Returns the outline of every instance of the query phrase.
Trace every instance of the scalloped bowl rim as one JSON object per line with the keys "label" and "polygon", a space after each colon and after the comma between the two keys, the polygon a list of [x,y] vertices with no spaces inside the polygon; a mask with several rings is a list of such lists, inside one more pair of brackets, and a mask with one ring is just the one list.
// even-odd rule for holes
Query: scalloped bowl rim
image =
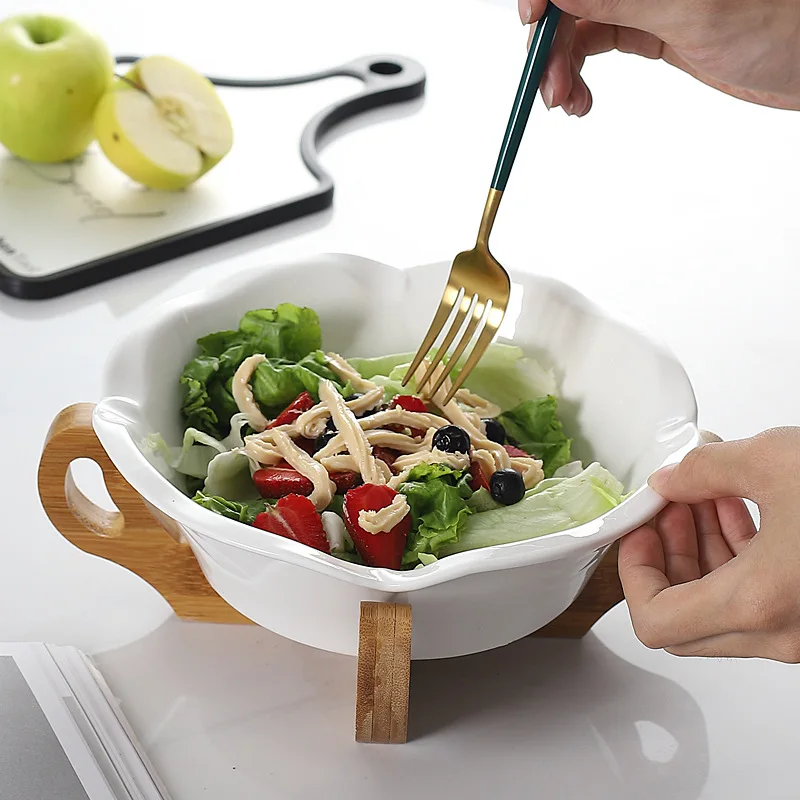
{"label": "scalloped bowl rim", "polygon": [[[363,587],[389,593],[412,592],[472,574],[527,566],[604,548],[653,517],[665,506],[665,500],[646,484],[631,492],[621,504],[597,519],[571,529],[517,542],[501,544],[450,555],[429,565],[404,572],[353,564],[206,510],[177,488],[146,459],[127,429],[136,420],[140,405],[130,398],[110,395],[95,405],[92,420],[95,431],[114,465],[145,501],[188,530],[187,536],[201,540],[205,537],[230,546],[308,569]],[[103,384],[107,386],[109,370],[115,362],[175,316],[221,303],[251,282],[263,278],[265,272],[277,274],[308,263],[310,257],[298,257],[256,267],[244,267],[203,288],[175,297],[142,315],[112,349],[107,360]],[[697,406],[689,378],[678,359],[663,343],[607,312],[570,285],[537,273],[508,270],[513,280],[516,275],[548,285],[575,307],[608,321],[647,342],[654,352],[673,363],[685,380],[686,407],[681,410],[684,432],[690,428],[690,441],[670,454],[660,466],[676,463],[703,440],[697,425]],[[400,268],[347,253],[314,254],[313,261],[344,260],[368,264],[370,268],[405,272],[435,265]]]}

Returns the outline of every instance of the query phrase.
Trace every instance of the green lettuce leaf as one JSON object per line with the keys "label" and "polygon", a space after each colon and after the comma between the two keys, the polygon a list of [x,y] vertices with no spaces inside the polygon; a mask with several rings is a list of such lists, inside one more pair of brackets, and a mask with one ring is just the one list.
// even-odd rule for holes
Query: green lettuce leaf
{"label": "green lettuce leaf", "polygon": [[283,303],[272,309],[259,309],[246,312],[241,319],[238,330],[212,333],[200,338],[197,343],[203,354],[218,357],[235,346],[240,346],[243,350],[238,363],[251,354],[262,353],[268,358],[280,358],[297,361],[312,351],[321,348],[322,338],[320,322],[316,312],[309,308]]}
{"label": "green lettuce leaf", "polygon": [[329,505],[323,510],[335,513],[342,518],[343,515],[343,508],[344,494],[340,494],[336,493],[333,497]]}
{"label": "green lettuce leaf", "polygon": [[486,488],[482,487],[475,491],[467,502],[468,507],[475,513],[480,513],[504,507],[504,506],[493,499],[490,492]]}
{"label": "green lettuce leaf", "polygon": [[466,503],[472,494],[469,484],[470,476],[468,471],[458,471],[441,464],[420,464],[411,471],[407,479],[397,490],[406,496],[412,516],[411,532],[408,538],[402,564],[407,567],[420,562],[420,554],[436,555],[444,543],[457,541],[468,517],[472,512]]}
{"label": "green lettuce leaf", "polygon": [[241,451],[228,451],[215,456],[208,465],[207,477],[203,486],[203,492],[208,495],[224,497],[232,501],[241,502],[250,502],[258,499],[259,495],[252,477],[249,458]]}
{"label": "green lettuce leaf", "polygon": [[206,478],[210,462],[218,455],[243,445],[242,430],[247,420],[243,414],[236,413],[231,417],[229,435],[223,439],[217,439],[206,433],[195,428],[187,428],[184,432],[183,441],[181,447],[170,447],[160,433],[150,434],[143,440],[142,449],[146,455],[156,455],[171,469],[186,476],[202,480]]}
{"label": "green lettuce leaf", "polygon": [[249,429],[245,415],[237,411],[230,419],[228,436],[221,438],[217,438],[195,428],[185,428],[182,444],[177,447],[170,447],[159,432],[144,437],[140,448],[147,457],[156,456],[170,469],[189,477],[202,480],[206,478],[209,464],[217,455],[243,446],[244,442],[243,437]]}
{"label": "green lettuce leaf", "polygon": [[[495,403],[503,410],[512,408],[529,399],[550,395],[556,396],[557,385],[554,373],[550,370],[543,367],[536,359],[526,356],[520,347],[494,342],[487,350],[469,376],[465,384],[466,388]],[[463,364],[458,363],[459,370]]]}
{"label": "green lettuce leaf", "polygon": [[[239,365],[250,355],[261,353],[278,366],[300,361],[321,349],[322,339],[319,318],[312,309],[285,303],[274,308],[249,311],[241,318],[238,330],[228,330],[211,333],[197,340],[199,354],[186,364],[179,379],[183,392],[181,414],[187,426],[221,437],[227,433],[227,422],[237,410],[231,391],[231,379]],[[275,380],[282,392],[265,390],[265,399],[275,403],[268,408],[277,408],[279,401],[288,395],[289,380]],[[295,375],[294,386],[305,387],[304,382]],[[295,395],[287,399],[281,409],[294,399]],[[314,356],[315,366],[319,366],[318,356]],[[319,370],[309,369],[318,375]]]}
{"label": "green lettuce leaf", "polygon": [[440,558],[447,555],[499,544],[521,541],[573,528],[598,518],[618,505],[625,498],[623,485],[610,473],[595,461],[576,476],[548,480],[528,491],[522,501],[514,505],[470,515],[457,540],[445,543],[438,554]]}
{"label": "green lettuce leaf", "polygon": [[192,498],[198,504],[220,515],[248,524],[252,524],[258,514],[264,512],[268,505],[267,501],[262,499],[245,503],[237,502],[218,496],[209,495],[199,490]]}
{"label": "green lettuce leaf", "polygon": [[568,463],[570,459],[571,440],[566,435],[557,413],[557,400],[552,394],[544,397],[526,400],[515,407],[501,414],[498,419],[504,427],[508,438],[529,454],[543,461],[543,470],[546,478],[552,477],[556,470]]}
{"label": "green lettuce leaf", "polygon": [[303,391],[307,391],[317,400],[320,379],[330,380],[343,393],[347,393],[347,387],[342,387],[337,377],[325,364],[324,352],[317,350],[294,362],[283,359],[270,359],[258,365],[250,382],[254,397],[266,416],[275,417]]}
{"label": "green lettuce leaf", "polygon": [[[503,409],[509,409],[530,398],[556,394],[556,380],[553,371],[545,368],[536,360],[525,356],[520,347],[496,342],[490,345],[465,382],[465,387],[497,404]],[[364,377],[386,388],[386,400],[398,394],[415,393],[416,387],[413,377],[406,387],[402,387],[401,382],[413,357],[414,353],[404,353],[371,358],[349,358],[349,363]],[[460,369],[465,360],[462,356],[456,367]]]}
{"label": "green lettuce leaf", "polygon": [[401,365],[410,365],[414,353],[402,353],[368,358],[356,357],[352,357],[348,358],[348,362],[363,378],[371,380],[378,376],[387,376],[397,367]]}
{"label": "green lettuce leaf", "polygon": [[218,359],[213,357],[199,356],[186,365],[179,379],[179,383],[184,389],[184,394],[181,411],[187,426],[209,433],[217,433],[218,413],[211,406],[209,387],[214,385],[217,379]]}

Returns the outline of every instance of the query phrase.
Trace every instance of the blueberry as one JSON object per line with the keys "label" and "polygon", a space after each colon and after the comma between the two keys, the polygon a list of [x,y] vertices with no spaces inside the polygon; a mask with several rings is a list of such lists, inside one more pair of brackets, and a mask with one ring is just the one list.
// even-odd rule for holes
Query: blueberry
{"label": "blueberry", "polygon": [[333,419],[329,417],[326,426],[326,431],[334,434],[338,432],[338,430]]}
{"label": "blueberry", "polygon": [[496,419],[488,418],[483,420],[486,430],[486,436],[489,440],[502,445],[506,443],[506,433],[504,427]]}
{"label": "blueberry", "polygon": [[364,395],[362,394],[364,393],[355,393],[350,395],[349,395],[344,398],[345,402],[350,402],[356,400]]}
{"label": "blueberry", "polygon": [[492,475],[490,481],[490,490],[492,498],[496,501],[504,505],[511,505],[517,503],[524,497],[525,491],[524,482],[521,473],[513,469],[508,468],[495,471]]}
{"label": "blueberry", "polygon": [[437,449],[443,452],[454,453],[468,453],[470,449],[471,443],[470,438],[466,431],[459,427],[454,425],[449,425],[441,427],[435,432],[432,442],[433,448]]}
{"label": "blueberry", "polygon": [[336,436],[338,432],[334,429],[333,431],[327,431],[318,437],[315,441],[315,451],[319,451],[324,447]]}

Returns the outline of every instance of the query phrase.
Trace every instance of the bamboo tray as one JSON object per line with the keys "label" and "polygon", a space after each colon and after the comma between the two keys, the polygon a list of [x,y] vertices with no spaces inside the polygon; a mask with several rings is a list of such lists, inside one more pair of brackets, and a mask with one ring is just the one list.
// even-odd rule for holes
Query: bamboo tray
{"label": "bamboo tray", "polygon": [[[186,620],[233,624],[254,624],[216,594],[204,576],[189,544],[181,540],[179,530],[168,530],[154,518],[144,500],[117,471],[94,432],[91,420],[94,403],[77,403],[58,413],[49,430],[38,468],[38,491],[43,506],[52,523],[66,539],[83,551],[121,565],[146,581],[168,601],[177,616]],[[363,602],[361,606],[358,655],[355,667],[355,740],[364,743],[404,743],[407,739],[408,709],[411,673],[412,606],[404,604]],[[599,618],[624,598],[617,571],[617,545],[611,546],[579,598],[561,616],[531,635],[555,638],[582,638]],[[108,490],[118,510],[112,513],[100,508],[80,492],[71,475],[70,464],[81,457],[91,459],[101,467]]]}

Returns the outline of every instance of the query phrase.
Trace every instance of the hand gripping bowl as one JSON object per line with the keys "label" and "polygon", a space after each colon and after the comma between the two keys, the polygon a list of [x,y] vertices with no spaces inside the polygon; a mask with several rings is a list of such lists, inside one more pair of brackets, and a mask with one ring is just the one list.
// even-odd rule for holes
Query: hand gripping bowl
{"label": "hand gripping bowl", "polygon": [[457,656],[506,645],[543,627],[572,605],[611,543],[652,518],[664,503],[647,485],[647,478],[657,467],[676,462],[701,441],[692,386],[675,357],[640,333],[606,315],[571,288],[556,281],[520,272],[512,273],[512,303],[500,336],[554,369],[559,380],[559,409],[579,459],[596,459],[622,480],[630,496],[605,516],[567,532],[452,555],[419,569],[401,572],[359,566],[218,515],[193,502],[144,456],[138,443],[151,432],[161,432],[170,443],[181,441],[179,375],[184,364],[195,355],[197,337],[234,326],[246,310],[288,302],[312,307],[321,317],[324,347],[352,357],[415,351],[430,321],[450,265],[445,263],[403,270],[350,255],[328,254],[243,272],[157,308],[118,343],[104,371],[104,398],[94,408],[91,425],[112,463],[166,529],[179,532],[189,545],[211,587],[234,609],[261,626],[296,641],[341,654],[357,655],[359,642],[359,614],[362,601],[408,604],[413,608],[412,659],[433,659]]}

